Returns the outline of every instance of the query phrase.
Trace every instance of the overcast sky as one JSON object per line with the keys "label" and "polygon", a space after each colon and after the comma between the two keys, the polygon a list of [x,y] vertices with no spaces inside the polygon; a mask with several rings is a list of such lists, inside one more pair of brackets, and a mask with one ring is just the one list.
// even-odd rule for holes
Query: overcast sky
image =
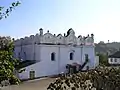
{"label": "overcast sky", "polygon": [[[88,36],[86,35],[89,34],[93,33],[95,37],[95,42],[103,41],[108,42],[106,41],[110,40],[110,42],[115,41],[120,41],[120,0],[21,0],[21,5],[14,10],[7,19],[4,19],[0,21],[0,35],[9,36],[13,37],[18,38],[31,35],[32,34],[40,33],[39,32],[39,28],[43,28],[45,33],[46,33],[48,29],[51,33],[59,34],[60,32],[61,34],[66,33],[69,28],[73,28],[76,33],[76,36],[80,35],[84,36]],[[0,5],[4,6],[7,8],[14,0],[0,0]]]}

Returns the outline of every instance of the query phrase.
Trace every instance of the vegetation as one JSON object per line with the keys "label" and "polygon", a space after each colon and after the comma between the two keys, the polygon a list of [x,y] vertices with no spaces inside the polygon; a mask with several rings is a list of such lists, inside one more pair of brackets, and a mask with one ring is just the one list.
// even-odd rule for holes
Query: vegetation
{"label": "vegetation", "polygon": [[120,44],[120,43],[100,43],[102,42],[95,44],[95,51],[96,53],[107,54],[107,53],[112,54],[118,51]]}
{"label": "vegetation", "polygon": [[[12,84],[17,84],[19,83],[19,79],[15,76],[15,71],[18,70],[19,72],[19,68],[15,68],[15,66],[19,65],[19,61],[13,57],[14,46],[13,41],[10,37],[0,37],[0,83],[5,80],[7,80]],[[18,0],[17,2],[13,2],[9,7],[9,8],[6,9],[5,7],[1,6],[0,7],[0,20],[4,19],[2,18],[6,18],[8,17],[10,12],[14,10],[13,9],[19,5],[20,3]]]}
{"label": "vegetation", "polygon": [[98,57],[99,55],[99,64],[102,65],[108,66],[109,65],[108,62],[108,55],[104,54],[97,54]]}
{"label": "vegetation", "polygon": [[61,77],[57,78],[55,82],[51,83],[48,87],[47,90],[120,90],[120,69],[118,68],[112,68],[100,67],[95,68],[97,69],[86,71],[88,72],[80,72],[76,74],[70,75],[62,75]]}
{"label": "vegetation", "polygon": [[10,7],[6,9],[2,6],[0,6],[0,20],[4,18],[7,18],[8,17],[10,12],[21,3],[18,1],[17,2],[13,2]]}
{"label": "vegetation", "polygon": [[15,76],[15,69],[16,71],[15,67],[16,65],[20,65],[19,64],[18,60],[13,57],[14,46],[13,41],[10,37],[0,37],[0,82],[5,80],[9,80],[11,84],[18,84],[19,83],[19,79]]}

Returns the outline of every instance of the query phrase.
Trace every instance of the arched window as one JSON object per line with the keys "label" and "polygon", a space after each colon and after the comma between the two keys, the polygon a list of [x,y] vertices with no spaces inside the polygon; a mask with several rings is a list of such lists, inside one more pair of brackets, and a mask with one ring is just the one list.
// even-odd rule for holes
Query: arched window
{"label": "arched window", "polygon": [[55,61],[55,53],[53,53],[55,52],[51,53],[51,61]]}
{"label": "arched window", "polygon": [[70,60],[73,60],[74,53],[72,51],[70,54]]}

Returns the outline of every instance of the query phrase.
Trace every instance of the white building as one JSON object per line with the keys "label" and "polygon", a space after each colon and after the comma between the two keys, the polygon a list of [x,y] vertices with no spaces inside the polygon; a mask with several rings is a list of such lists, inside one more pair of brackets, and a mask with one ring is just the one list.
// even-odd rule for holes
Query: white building
{"label": "white building", "polygon": [[[30,75],[29,75],[31,71],[34,71],[36,77],[46,76],[58,74],[66,71],[66,65],[76,63],[84,67],[80,68],[84,70],[86,70],[89,66],[89,69],[93,69],[99,64],[96,60],[95,52],[94,47],[94,35],[92,34],[89,36],[88,34],[87,37],[82,37],[81,35],[77,37],[76,38],[75,33],[73,29],[72,28],[67,31],[67,35],[64,34],[64,36],[61,34],[56,35],[58,36],[51,34],[48,30],[47,33],[43,34],[43,29],[39,29],[40,33],[35,35],[31,35],[30,37],[20,38],[22,39],[15,40],[15,56],[20,59],[27,60],[35,61],[35,63],[24,68],[26,69],[25,72],[21,73],[20,76],[21,79],[25,79],[30,78]],[[87,58],[89,59],[88,62],[84,59]]]}
{"label": "white building", "polygon": [[120,51],[118,51],[113,54],[108,56],[108,63],[111,65],[120,65]]}

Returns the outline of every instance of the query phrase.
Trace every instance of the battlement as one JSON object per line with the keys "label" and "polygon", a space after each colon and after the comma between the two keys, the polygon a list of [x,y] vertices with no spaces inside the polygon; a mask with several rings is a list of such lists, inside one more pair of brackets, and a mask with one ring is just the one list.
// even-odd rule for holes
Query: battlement
{"label": "battlement", "polygon": [[85,36],[87,37],[79,35],[77,38],[75,35],[75,33],[73,29],[71,27],[67,32],[67,34],[64,33],[64,35],[60,34],[57,35],[53,34],[51,34],[48,30],[44,35],[43,33],[43,29],[41,29],[43,28],[39,29],[39,35],[38,33],[35,35],[31,35],[28,37],[26,37],[15,40],[15,45],[17,46],[21,45],[25,45],[36,44],[34,43],[39,44],[55,44],[70,45],[68,44],[77,45],[82,45],[80,44],[85,45],[94,45],[94,36],[93,34],[89,35]]}

